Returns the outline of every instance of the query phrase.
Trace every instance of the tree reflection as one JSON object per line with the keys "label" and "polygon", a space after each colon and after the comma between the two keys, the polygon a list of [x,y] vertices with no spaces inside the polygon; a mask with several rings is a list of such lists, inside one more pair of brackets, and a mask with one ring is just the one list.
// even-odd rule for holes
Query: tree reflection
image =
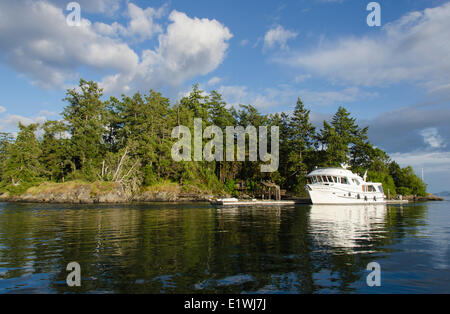
{"label": "tree reflection", "polygon": [[[40,292],[69,293],[74,292],[153,293],[239,293],[244,292],[275,293],[352,292],[365,282],[366,264],[387,255],[394,244],[407,235],[417,236],[417,228],[425,224],[427,205],[380,207],[322,207],[313,206],[246,208],[213,208],[207,205],[187,205],[167,204],[115,206],[97,205],[72,206],[19,204],[0,204],[0,292],[18,290],[29,285],[38,285]],[[67,264],[73,260],[81,264],[82,286],[77,288],[66,286]],[[36,274],[46,274],[48,279],[32,283]]]}

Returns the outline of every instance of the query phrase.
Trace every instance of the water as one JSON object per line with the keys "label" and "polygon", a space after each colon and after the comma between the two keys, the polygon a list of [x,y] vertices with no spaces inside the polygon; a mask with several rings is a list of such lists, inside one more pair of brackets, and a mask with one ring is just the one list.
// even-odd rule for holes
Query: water
{"label": "water", "polygon": [[[0,203],[0,293],[274,293],[450,293],[450,202],[446,201],[417,204],[382,206],[307,206],[217,209],[205,204],[97,205],[78,205],[22,204]],[[82,287],[68,287],[66,265],[73,261],[81,265]],[[369,262],[378,262],[381,268],[381,287],[367,287],[366,278],[370,272],[366,268]]]}

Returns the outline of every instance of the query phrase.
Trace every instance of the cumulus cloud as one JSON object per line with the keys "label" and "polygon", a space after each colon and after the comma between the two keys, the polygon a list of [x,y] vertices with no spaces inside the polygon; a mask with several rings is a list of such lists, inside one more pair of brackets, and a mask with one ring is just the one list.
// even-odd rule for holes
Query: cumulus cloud
{"label": "cumulus cloud", "polygon": [[[225,57],[228,46],[227,41],[233,36],[226,27],[216,20],[192,18],[181,12],[173,11],[168,18],[170,22],[165,33],[155,20],[163,15],[164,7],[159,9],[148,8],[142,9],[132,3],[128,3],[128,17],[130,21],[126,26],[116,23],[111,24],[97,23],[92,24],[88,19],[82,19],[80,27],[71,27],[67,24],[63,9],[50,2],[21,0],[13,1],[0,0],[0,54],[7,63],[21,73],[26,75],[33,83],[45,88],[65,88],[67,84],[80,76],[77,72],[83,68],[88,68],[103,76],[101,86],[105,88],[105,92],[119,94],[135,88],[154,86],[156,88],[163,84],[178,85],[188,79],[211,72],[221,64]],[[155,49],[147,49],[139,52],[130,47],[127,41],[140,41],[147,40],[159,32],[158,45]],[[102,8],[98,2],[98,12]]]}
{"label": "cumulus cloud", "polygon": [[133,41],[140,42],[151,38],[156,34],[162,32],[162,25],[155,23],[155,19],[161,18],[165,10],[165,7],[163,7],[156,9],[150,7],[145,9],[139,7],[132,3],[128,3],[128,16],[130,20],[126,27],[116,22],[109,24],[98,22],[94,23],[94,28],[97,32],[107,36],[117,37],[118,36],[122,36],[128,40],[132,39]]}
{"label": "cumulus cloud", "polygon": [[5,107],[1,106],[0,107],[0,113],[3,113],[7,111]]}
{"label": "cumulus cloud", "polygon": [[[120,8],[122,0],[76,0],[75,2],[79,3],[81,8],[82,12],[84,11],[90,13],[99,13],[108,15],[113,16]],[[67,4],[72,1],[64,0],[47,0],[55,5],[55,6],[60,7],[66,9]]]}
{"label": "cumulus cloud", "polygon": [[129,86],[134,83],[139,87],[158,86],[163,83],[167,83],[173,86],[177,86],[187,80],[200,75],[206,75],[218,67],[225,59],[228,46],[228,40],[233,37],[228,28],[216,20],[192,18],[183,13],[173,10],[169,16],[170,23],[165,33],[159,35],[158,39],[159,45],[155,50],[144,49],[139,66],[132,75],[117,74],[106,78],[102,83],[106,91],[112,90],[117,85]]}
{"label": "cumulus cloud", "polygon": [[264,49],[269,49],[274,48],[278,46],[282,49],[286,49],[288,48],[287,43],[288,40],[294,38],[298,36],[298,33],[285,29],[280,25],[277,26],[273,28],[272,28],[265,34],[264,39]]}
{"label": "cumulus cloud", "polygon": [[348,37],[334,41],[322,42],[319,48],[310,52],[294,52],[289,58],[277,59],[278,62],[302,68],[333,80],[343,80],[354,84],[371,86],[406,81],[419,83],[429,89],[450,83],[450,45],[447,44],[450,37],[450,2],[441,6],[407,14],[394,22],[387,24],[383,27],[382,34],[378,36]]}
{"label": "cumulus cloud", "polygon": [[82,66],[87,66],[97,70],[106,71],[110,70],[124,72],[137,66],[139,59],[138,55],[127,45],[96,33],[88,20],[82,19],[80,27],[72,27],[68,26],[62,10],[47,2],[41,1],[26,2],[25,6],[23,1],[0,1],[0,52],[5,58],[9,65],[30,78],[32,82],[44,88],[57,87],[62,87],[66,81],[77,78],[77,69]]}

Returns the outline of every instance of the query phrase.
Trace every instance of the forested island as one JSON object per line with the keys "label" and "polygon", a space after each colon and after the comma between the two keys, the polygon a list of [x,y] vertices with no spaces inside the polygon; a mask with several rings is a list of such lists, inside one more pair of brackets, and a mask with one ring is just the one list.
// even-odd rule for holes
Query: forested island
{"label": "forested island", "polygon": [[[15,137],[9,133],[0,133],[0,198],[4,200],[21,200],[59,202],[113,202],[161,200],[178,200],[178,194],[191,195],[193,200],[214,195],[238,195],[237,184],[244,183],[246,195],[254,196],[261,181],[273,182],[292,195],[304,196],[305,175],[316,167],[340,166],[343,162],[349,164],[353,172],[363,173],[368,169],[368,179],[383,183],[384,190],[394,197],[398,194],[405,195],[426,196],[426,186],[410,167],[402,168],[383,151],[368,141],[368,127],[360,127],[345,108],[340,107],[330,121],[324,121],[321,129],[315,129],[310,120],[310,114],[299,97],[293,113],[262,114],[252,105],[229,106],[217,91],[212,91],[208,94],[195,85],[190,93],[174,104],[160,93],[152,90],[147,94],[122,95],[121,99],[112,97],[104,101],[102,90],[97,83],[81,79],[78,88],[68,89],[64,100],[67,104],[63,111],[61,120],[47,121],[42,124],[19,125],[19,131]],[[173,128],[180,125],[192,127],[194,118],[202,118],[204,128],[213,124],[225,131],[225,126],[279,126],[279,166],[277,172],[265,173],[260,171],[261,161],[174,161],[171,155],[171,148],[177,140],[171,136]]]}

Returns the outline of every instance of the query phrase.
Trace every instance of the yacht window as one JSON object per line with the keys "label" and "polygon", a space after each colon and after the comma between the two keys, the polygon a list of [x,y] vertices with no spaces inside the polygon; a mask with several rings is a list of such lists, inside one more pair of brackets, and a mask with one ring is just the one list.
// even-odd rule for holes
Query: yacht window
{"label": "yacht window", "polygon": [[349,184],[347,178],[346,177],[342,177],[341,179],[341,183],[344,184]]}
{"label": "yacht window", "polygon": [[327,176],[328,182],[333,183],[334,182],[331,176]]}
{"label": "yacht window", "polygon": [[328,182],[326,176],[322,176],[323,182],[326,183]]}
{"label": "yacht window", "polygon": [[333,176],[333,181],[336,183],[338,183],[338,178],[335,176]]}
{"label": "yacht window", "polygon": [[382,185],[378,186],[379,191],[382,193],[384,193]]}
{"label": "yacht window", "polygon": [[377,190],[371,185],[368,186],[368,191],[370,192],[374,192]]}

